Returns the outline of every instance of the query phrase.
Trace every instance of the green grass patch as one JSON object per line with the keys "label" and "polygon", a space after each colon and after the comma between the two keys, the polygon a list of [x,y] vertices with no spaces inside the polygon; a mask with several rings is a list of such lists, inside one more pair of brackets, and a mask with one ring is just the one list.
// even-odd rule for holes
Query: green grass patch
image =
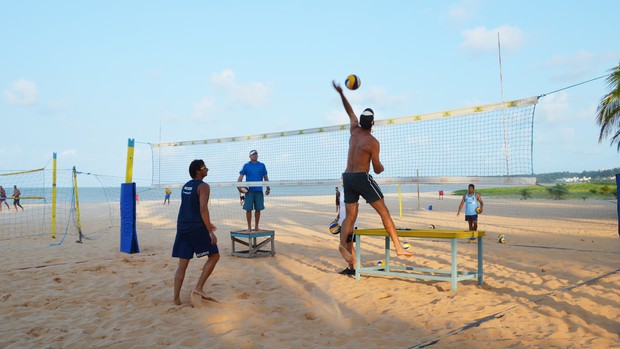
{"label": "green grass patch", "polygon": [[[561,184],[540,186],[504,187],[477,189],[475,191],[479,193],[484,197],[501,197],[508,198],[531,199],[610,199],[617,198],[617,188],[615,184],[605,183],[577,183],[573,184]],[[454,191],[453,195],[461,196],[467,193],[467,189]]]}

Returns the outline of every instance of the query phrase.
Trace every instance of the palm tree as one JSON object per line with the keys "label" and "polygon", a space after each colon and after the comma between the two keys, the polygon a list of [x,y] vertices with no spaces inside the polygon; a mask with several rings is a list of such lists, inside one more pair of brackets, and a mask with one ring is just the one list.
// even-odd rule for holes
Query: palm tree
{"label": "palm tree", "polygon": [[597,124],[601,126],[601,129],[599,137],[599,144],[606,138],[611,136],[611,141],[610,146],[617,142],[617,149],[620,153],[620,65],[610,69],[610,73],[606,80],[608,87],[610,90],[607,94],[602,97],[597,108]]}

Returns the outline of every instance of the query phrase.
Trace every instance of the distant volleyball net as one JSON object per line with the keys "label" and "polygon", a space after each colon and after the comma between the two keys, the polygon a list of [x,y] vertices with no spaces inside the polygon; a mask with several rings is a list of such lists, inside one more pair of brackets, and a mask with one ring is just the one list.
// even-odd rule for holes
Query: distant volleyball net
{"label": "distant volleyball net", "polygon": [[[372,133],[381,143],[381,160],[386,170],[375,180],[384,184],[429,183],[473,183],[506,185],[523,184],[534,184],[533,165],[533,123],[537,96],[519,100],[427,114],[376,120]],[[188,179],[187,167],[193,159],[203,158],[210,169],[207,181],[212,184],[233,185],[243,163],[248,161],[248,152],[254,148],[259,152],[259,161],[267,163],[271,185],[333,184],[338,182],[346,166],[349,133],[349,124],[310,129],[226,138],[151,144],[153,163],[153,187],[161,187],[183,183]]]}

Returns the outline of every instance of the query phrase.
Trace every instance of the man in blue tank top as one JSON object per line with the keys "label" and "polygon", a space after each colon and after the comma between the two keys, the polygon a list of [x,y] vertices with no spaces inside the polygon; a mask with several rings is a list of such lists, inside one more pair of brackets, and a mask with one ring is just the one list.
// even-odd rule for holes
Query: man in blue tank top
{"label": "man in blue tank top", "polygon": [[195,253],[197,259],[207,255],[208,259],[203,266],[201,274],[195,287],[192,291],[192,300],[196,297],[207,300],[216,301],[205,294],[203,288],[207,280],[213,271],[220,257],[217,242],[217,238],[214,233],[218,229],[211,222],[208,206],[210,186],[202,180],[207,176],[208,170],[203,160],[193,160],[189,167],[189,173],[192,179],[183,186],[181,192],[181,202],[177,222],[177,232],[173,247],[172,256],[180,259],[174,280],[174,304],[181,305],[180,292],[188,265]]}
{"label": "man in blue tank top", "polygon": [[[245,198],[243,204],[243,208],[246,212],[247,228],[248,232],[252,230],[252,210],[255,210],[255,223],[254,230],[258,231],[261,214],[261,211],[264,210],[264,199],[262,186],[251,186],[245,194]],[[262,163],[258,161],[258,154],[256,150],[251,150],[249,154],[250,161],[245,164],[239,173],[238,182],[241,182],[245,175],[246,181],[269,181],[267,174],[266,166]],[[270,195],[270,187],[266,186],[265,195]],[[241,186],[238,191],[242,192]]]}
{"label": "man in blue tank top", "polygon": [[457,211],[457,217],[459,216],[464,204],[465,206],[465,219],[469,225],[469,231],[477,231],[478,214],[483,212],[483,202],[480,194],[475,192],[475,187],[473,184],[469,184],[468,189],[468,193],[464,195]]}

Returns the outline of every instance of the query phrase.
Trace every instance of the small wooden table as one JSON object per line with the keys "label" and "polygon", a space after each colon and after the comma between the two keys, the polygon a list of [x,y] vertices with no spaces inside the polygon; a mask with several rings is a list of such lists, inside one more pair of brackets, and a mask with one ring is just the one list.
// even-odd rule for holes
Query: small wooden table
{"label": "small wooden table", "polygon": [[[479,285],[483,285],[483,237],[486,235],[484,231],[435,230],[396,229],[399,237],[404,237],[424,239],[432,239],[449,240],[451,243],[451,258],[450,269],[446,270],[407,266],[393,266],[390,262],[390,238],[384,228],[378,229],[359,229],[354,231],[356,238],[355,255],[356,253],[356,272],[355,279],[360,281],[360,275],[367,274],[413,278],[430,280],[451,281],[451,291],[457,291],[457,281],[472,279],[477,279]],[[385,237],[385,265],[364,267],[361,266],[361,236]],[[457,239],[477,238],[477,271],[472,271],[458,270],[457,263]]]}
{"label": "small wooden table", "polygon": [[[275,255],[275,230],[270,230],[248,231],[246,230],[230,231],[232,250],[232,256],[245,257],[247,258],[261,256],[271,256]],[[236,243],[240,244],[248,248],[244,250],[236,250]],[[270,243],[271,249],[267,250],[260,248]],[[265,238],[259,242],[258,238]]]}

